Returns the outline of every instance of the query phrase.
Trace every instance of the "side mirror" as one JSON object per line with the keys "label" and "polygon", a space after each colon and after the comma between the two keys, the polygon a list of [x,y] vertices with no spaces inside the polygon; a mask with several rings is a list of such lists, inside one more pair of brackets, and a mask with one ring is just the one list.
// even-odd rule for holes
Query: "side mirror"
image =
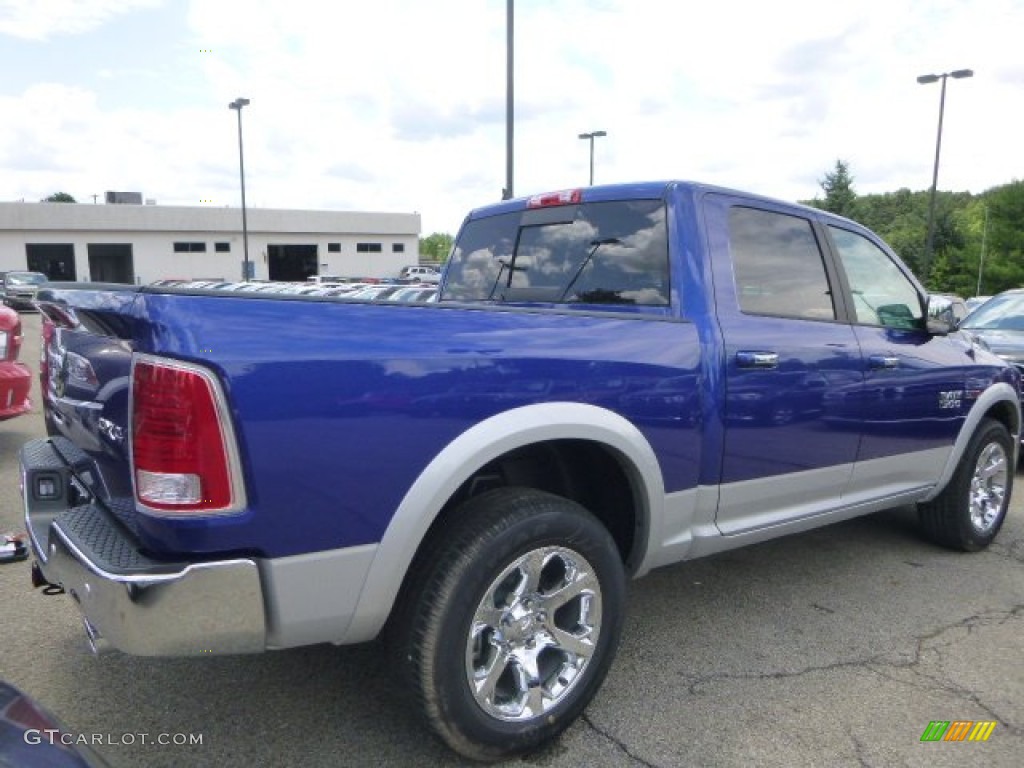
{"label": "side mirror", "polygon": [[930,334],[938,336],[947,335],[956,328],[957,324],[952,303],[945,299],[929,295],[927,307],[927,329]]}

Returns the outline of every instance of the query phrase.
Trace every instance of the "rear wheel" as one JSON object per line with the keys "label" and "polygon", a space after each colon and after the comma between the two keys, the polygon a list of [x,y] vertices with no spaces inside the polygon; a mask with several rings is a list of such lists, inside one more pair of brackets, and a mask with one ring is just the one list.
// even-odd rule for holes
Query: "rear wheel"
{"label": "rear wheel", "polygon": [[920,519],[925,532],[935,542],[950,548],[965,551],[978,551],[988,546],[995,537],[1004,521],[1012,489],[1014,471],[1013,460],[1013,438],[1003,423],[990,419],[984,419],[969,442],[966,451],[946,488],[934,500],[919,506]]}
{"label": "rear wheel", "polygon": [[583,710],[601,684],[615,654],[621,632],[626,578],[617,549],[606,529],[586,510],[567,499],[528,489],[501,488],[466,501],[449,527],[424,547],[429,553],[416,561],[389,630],[397,640],[404,677],[416,692],[430,726],[458,753],[477,760],[493,760],[530,751],[559,735]]}

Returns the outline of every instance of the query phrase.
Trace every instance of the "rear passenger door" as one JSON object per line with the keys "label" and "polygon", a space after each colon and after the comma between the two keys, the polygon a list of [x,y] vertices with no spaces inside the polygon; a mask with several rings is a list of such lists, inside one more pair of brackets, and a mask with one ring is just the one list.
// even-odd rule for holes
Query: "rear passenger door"
{"label": "rear passenger door", "polygon": [[718,528],[731,535],[813,515],[836,505],[853,473],[860,436],[857,420],[836,422],[827,417],[842,400],[846,409],[858,407],[858,395],[863,383],[863,365],[856,334],[847,321],[847,312],[837,273],[826,254],[825,233],[805,211],[742,197],[713,194],[704,199],[719,323],[724,347],[724,403],[720,404],[724,422]]}

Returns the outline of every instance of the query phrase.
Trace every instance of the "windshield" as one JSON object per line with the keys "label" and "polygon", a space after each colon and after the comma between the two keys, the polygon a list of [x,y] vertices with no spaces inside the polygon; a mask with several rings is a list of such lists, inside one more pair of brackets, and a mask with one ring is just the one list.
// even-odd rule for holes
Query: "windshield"
{"label": "windshield", "polygon": [[961,325],[962,328],[984,330],[1003,330],[1024,331],[1024,293],[1008,293],[991,299],[968,316]]}
{"label": "windshield", "polygon": [[8,272],[5,279],[8,284],[17,285],[40,285],[46,283],[48,279],[44,274],[33,272]]}
{"label": "windshield", "polygon": [[473,220],[466,224],[453,251],[441,300],[473,301],[480,300],[663,306],[669,303],[668,255],[664,203],[660,200],[628,200],[526,210]]}

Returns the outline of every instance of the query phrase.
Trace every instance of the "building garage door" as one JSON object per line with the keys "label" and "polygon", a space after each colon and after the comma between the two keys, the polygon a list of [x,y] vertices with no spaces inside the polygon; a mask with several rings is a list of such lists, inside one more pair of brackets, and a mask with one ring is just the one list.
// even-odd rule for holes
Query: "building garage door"
{"label": "building garage door", "polygon": [[131,284],[135,283],[132,244],[105,244],[88,244],[89,276],[93,282],[107,282]]}

